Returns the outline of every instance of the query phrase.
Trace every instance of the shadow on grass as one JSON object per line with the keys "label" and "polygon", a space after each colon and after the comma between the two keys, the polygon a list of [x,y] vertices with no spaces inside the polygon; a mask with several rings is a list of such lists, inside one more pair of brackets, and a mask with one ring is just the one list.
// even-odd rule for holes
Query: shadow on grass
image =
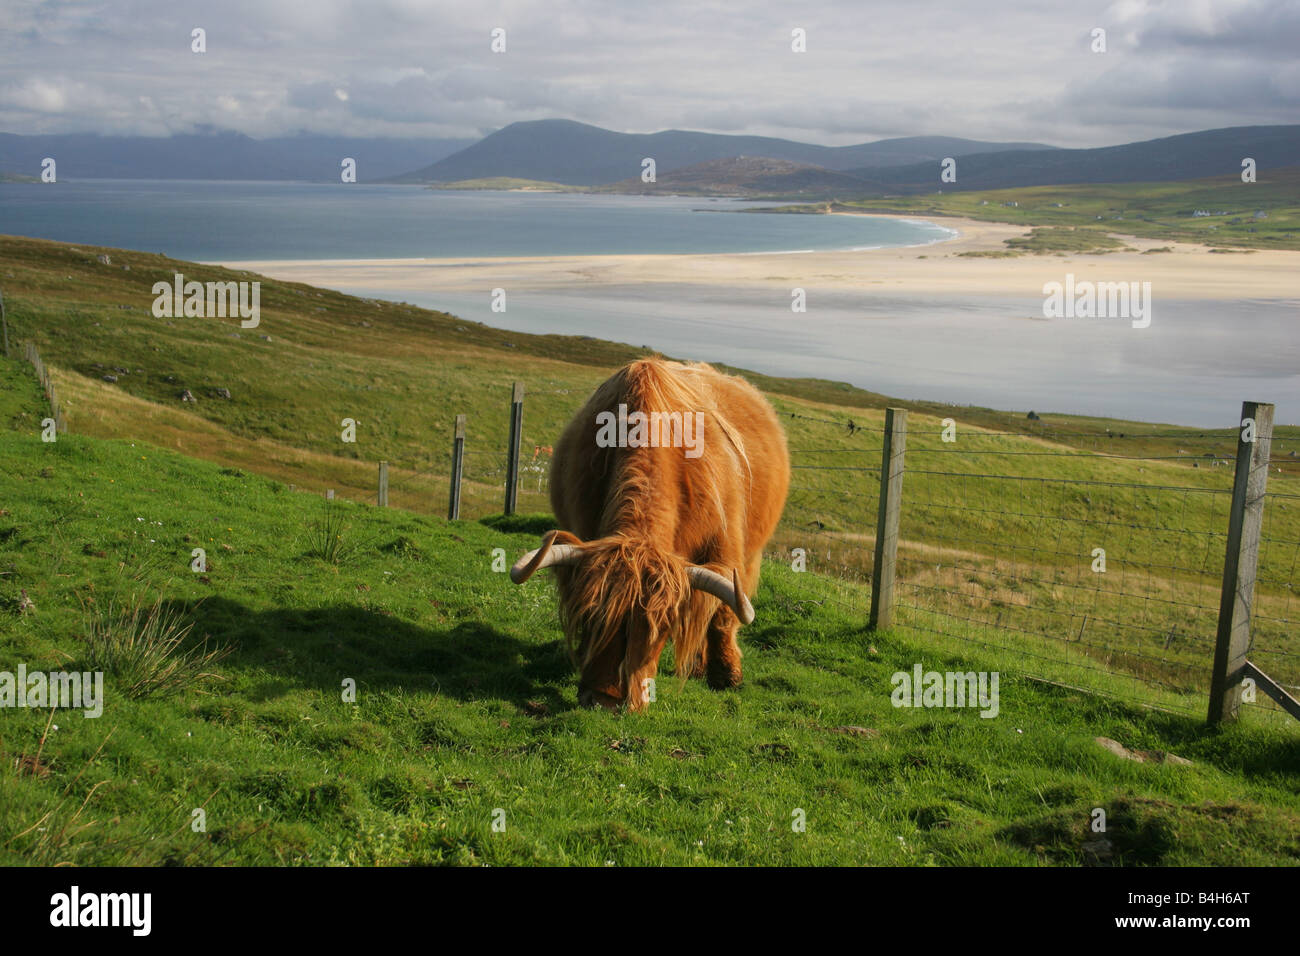
{"label": "shadow on grass", "polygon": [[479,523],[499,532],[531,534],[540,537],[550,531],[559,527],[556,519],[551,514],[533,514],[531,515],[491,515],[479,519]]}
{"label": "shadow on grass", "polygon": [[289,608],[258,612],[227,598],[210,597],[200,603],[175,605],[195,622],[194,635],[234,648],[222,670],[260,669],[272,678],[254,691],[255,699],[272,699],[297,688],[308,687],[338,695],[345,677],[356,680],[358,688],[420,690],[464,700],[497,699],[522,708],[529,702],[541,702],[552,713],[577,707],[561,693],[576,680],[562,642],[528,643],[480,622],[466,621],[428,629],[357,605],[339,605],[323,608]]}

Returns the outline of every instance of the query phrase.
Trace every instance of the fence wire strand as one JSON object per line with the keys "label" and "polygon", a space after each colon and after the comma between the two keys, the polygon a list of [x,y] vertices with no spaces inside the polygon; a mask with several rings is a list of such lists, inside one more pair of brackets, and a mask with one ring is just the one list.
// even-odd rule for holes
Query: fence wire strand
{"label": "fence wire strand", "polygon": [[[987,650],[1027,677],[1180,713],[1203,717],[1215,642],[1238,435],[1235,429],[1194,432],[1061,429],[1033,422],[986,430],[957,423],[955,442],[934,422],[908,429],[896,570],[896,625],[938,644]],[[866,625],[874,566],[885,428],[879,410],[862,409],[861,414],[835,418],[786,411],[779,414],[790,446],[792,481],[784,514],[764,557],[822,576],[834,585],[818,598]],[[1268,492],[1260,543],[1251,653],[1283,687],[1300,689],[1296,572],[1300,567],[1300,494],[1292,491],[1297,462],[1288,437],[1274,442],[1269,471],[1278,475]],[[549,511],[549,469],[552,447],[589,392],[582,389],[541,387],[526,391],[517,492],[520,513]],[[501,512],[508,466],[505,404],[487,424],[471,418],[464,449],[460,513],[468,519]],[[448,495],[449,453],[407,466],[390,487],[405,494]],[[1277,709],[1262,693],[1256,706]]]}

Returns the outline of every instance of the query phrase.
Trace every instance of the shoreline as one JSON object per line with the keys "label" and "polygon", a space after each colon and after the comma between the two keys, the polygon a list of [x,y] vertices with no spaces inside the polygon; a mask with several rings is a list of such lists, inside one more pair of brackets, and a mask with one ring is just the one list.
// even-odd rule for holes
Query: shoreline
{"label": "shoreline", "polygon": [[[1007,249],[1002,240],[1027,235],[1031,227],[952,217],[935,217],[934,225],[953,230],[953,236],[918,245],[843,250],[724,253],[659,253],[563,256],[269,260],[228,260],[209,263],[327,288],[373,291],[378,294],[481,291],[486,281],[520,290],[664,284],[698,284],[724,287],[765,285],[912,295],[930,294],[1042,297],[1044,283],[1061,281],[1068,272],[1078,281],[1117,282],[1150,282],[1154,296],[1170,299],[1300,299],[1300,251],[1266,250],[1234,254],[1211,253],[1206,246],[1133,237],[1112,232],[1134,250],[1094,254],[984,256]],[[829,213],[928,222],[932,220],[881,213]],[[1170,252],[1143,254],[1148,250],[1168,247]]]}

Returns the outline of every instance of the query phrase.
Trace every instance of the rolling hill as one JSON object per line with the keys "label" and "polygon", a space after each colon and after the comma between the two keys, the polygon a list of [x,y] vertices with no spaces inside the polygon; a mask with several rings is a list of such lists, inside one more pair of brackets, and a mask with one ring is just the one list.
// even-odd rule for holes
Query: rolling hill
{"label": "rolling hill", "polygon": [[1014,149],[1051,152],[1055,147],[1030,143],[994,143],[946,137],[912,137],[841,147],[829,147],[767,137],[726,135],[677,130],[645,134],[620,133],[568,120],[543,120],[515,123],[432,165],[392,178],[392,182],[417,183],[450,182],[497,177],[506,177],[590,186],[614,183],[640,173],[642,158],[653,157],[660,173],[710,161],[742,156],[757,156],[819,166],[835,171],[874,165],[889,165],[936,160],[945,156]]}
{"label": "rolling hill", "polygon": [[465,140],[365,138],[301,134],[259,140],[229,131],[212,130],[168,137],[106,136],[87,134],[30,135],[0,133],[0,173],[39,175],[43,158],[55,157],[60,178],[190,179],[338,181],[342,157],[357,159],[358,182],[373,181],[450,154],[468,144]]}
{"label": "rolling hill", "polygon": [[644,195],[676,194],[680,195],[794,197],[821,197],[829,195],[858,195],[881,188],[876,184],[810,164],[760,157],[740,156],[732,158],[708,161],[669,171],[657,177],[654,183],[645,183],[637,176],[593,190]]}
{"label": "rolling hill", "polygon": [[[1239,174],[1243,158],[1253,158],[1259,171],[1292,165],[1300,151],[1300,126],[1264,126],[1217,129],[1094,149],[1060,149],[1032,144],[999,144],[940,137],[914,137],[846,147],[823,147],[777,139],[671,131],[652,134],[621,134],[574,122],[553,120],[514,124],[420,171],[393,178],[394,182],[438,183],[502,176],[637,194],[673,193],[841,199],[1074,184],[1179,181]],[[948,156],[958,160],[956,183],[940,182],[940,161]],[[644,157],[654,157],[658,182],[647,185],[639,180]]]}
{"label": "rolling hill", "polygon": [[865,166],[845,171],[852,176],[873,179],[898,192],[966,191],[1069,184],[1180,181],[1240,173],[1243,158],[1252,157],[1260,170],[1295,165],[1300,152],[1300,125],[1223,128],[1095,149],[1019,150],[966,155],[958,160],[956,183],[941,183],[938,162],[885,167]]}

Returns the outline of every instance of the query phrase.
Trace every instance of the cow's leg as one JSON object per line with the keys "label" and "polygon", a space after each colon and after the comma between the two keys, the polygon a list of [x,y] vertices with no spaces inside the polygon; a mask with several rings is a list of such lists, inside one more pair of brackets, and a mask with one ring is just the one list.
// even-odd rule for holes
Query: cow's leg
{"label": "cow's leg", "polygon": [[607,710],[615,710],[624,704],[626,688],[623,683],[621,671],[627,642],[625,634],[621,633],[591,659],[587,659],[588,648],[585,637],[579,648],[578,659],[583,662],[580,675],[578,700],[581,707],[599,706]]}
{"label": "cow's leg", "polygon": [[708,653],[707,644],[701,650],[694,665],[691,669],[688,676],[695,678],[702,678],[706,676],[707,670]]}
{"label": "cow's leg", "polygon": [[748,565],[742,579],[742,586],[751,600],[757,592],[757,588],[761,573],[762,557],[762,551],[755,553]]}
{"label": "cow's leg", "polygon": [[[708,635],[710,627],[711,615],[707,609],[700,607],[696,607],[688,626],[695,628],[695,634],[704,633],[704,640],[698,639],[692,642],[698,649],[694,662],[689,671],[689,677],[702,678],[707,675],[707,666],[710,656]],[[703,598],[696,598],[696,602],[702,602]]]}
{"label": "cow's leg", "polygon": [[[723,606],[716,611],[709,624],[706,667],[708,684],[712,689],[723,689],[738,686],[742,680],[741,652],[737,638],[740,622],[730,608]],[[748,595],[752,596],[756,591],[761,570],[762,554],[758,551],[744,567],[741,576],[741,586]],[[743,567],[740,563],[722,561],[723,567]]]}
{"label": "cow's leg", "polygon": [[631,673],[627,682],[626,705],[629,710],[636,712],[643,711],[648,708],[650,702],[649,683],[657,679],[657,673],[659,654],[655,653],[650,659]]}
{"label": "cow's leg", "polygon": [[707,659],[705,665],[708,686],[714,689],[724,689],[738,686],[742,679],[741,654],[736,635],[739,628],[739,621],[729,607],[721,606],[709,622],[707,638]]}
{"label": "cow's leg", "polygon": [[656,680],[659,663],[668,638],[667,634],[659,634],[652,640],[646,639],[639,641],[630,642],[628,654],[623,664],[623,669],[626,674],[626,691],[625,702],[628,709],[632,711],[644,711],[650,704],[649,682]]}

